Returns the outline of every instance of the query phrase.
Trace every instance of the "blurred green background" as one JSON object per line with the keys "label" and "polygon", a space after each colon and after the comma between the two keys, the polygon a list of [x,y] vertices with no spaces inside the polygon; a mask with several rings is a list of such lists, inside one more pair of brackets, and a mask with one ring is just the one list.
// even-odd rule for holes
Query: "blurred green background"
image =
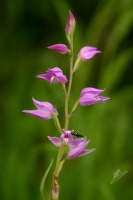
{"label": "blurred green background", "polygon": [[[74,0],[69,1],[61,0],[1,0],[0,5],[0,71],[1,90],[0,103],[1,107],[0,122],[0,200],[40,200],[39,185],[44,172],[47,168],[52,158],[56,159],[58,148],[54,147],[47,139],[47,135],[54,136],[59,136],[53,124],[53,120],[45,121],[32,117],[21,112],[24,109],[35,109],[31,99],[33,97],[40,101],[48,101],[57,107],[62,127],[64,124],[64,116],[63,111],[64,96],[58,84],[52,85],[45,81],[34,77],[38,74],[44,73],[49,68],[59,66],[68,77],[69,69],[68,55],[61,55],[56,52],[48,50],[46,47],[56,43],[67,43],[64,30],[68,16],[68,9],[72,11],[76,19],[77,24],[74,39],[74,44],[75,58],[81,47],[86,45],[95,46],[102,51],[102,54],[96,55],[95,58],[83,64],[75,74],[72,90],[71,101],[71,107],[79,96],[81,89],[91,86],[102,89],[106,88],[103,95],[111,97],[105,104],[98,104],[87,107],[80,107],[71,119],[70,128],[76,131],[81,130],[83,135],[92,140],[88,148],[97,148],[93,153],[84,157],[66,162],[59,178],[60,186],[60,199],[66,200],[70,199],[83,200],[133,200],[133,92],[133,0],[84,0],[80,1]],[[128,173],[113,184],[110,183],[114,174],[119,168],[122,172],[127,169]],[[47,179],[46,192],[46,196],[50,184],[53,167]]]}

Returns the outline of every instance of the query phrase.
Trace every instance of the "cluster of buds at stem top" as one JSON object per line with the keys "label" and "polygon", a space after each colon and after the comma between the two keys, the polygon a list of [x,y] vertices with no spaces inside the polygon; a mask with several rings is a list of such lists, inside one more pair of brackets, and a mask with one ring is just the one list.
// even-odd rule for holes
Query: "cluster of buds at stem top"
{"label": "cluster of buds at stem top", "polygon": [[71,39],[74,33],[75,27],[76,24],[75,19],[71,11],[69,11],[69,16],[68,20],[66,24],[66,30],[65,28],[66,33],[66,37],[69,43],[71,42]]}

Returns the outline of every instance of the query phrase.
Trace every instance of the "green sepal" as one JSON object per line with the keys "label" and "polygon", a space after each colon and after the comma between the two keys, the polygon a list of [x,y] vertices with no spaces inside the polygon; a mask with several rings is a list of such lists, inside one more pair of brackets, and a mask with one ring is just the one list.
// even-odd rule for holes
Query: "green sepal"
{"label": "green sepal", "polygon": [[61,88],[65,94],[66,95],[67,94],[66,89],[66,88],[65,84],[60,84]]}

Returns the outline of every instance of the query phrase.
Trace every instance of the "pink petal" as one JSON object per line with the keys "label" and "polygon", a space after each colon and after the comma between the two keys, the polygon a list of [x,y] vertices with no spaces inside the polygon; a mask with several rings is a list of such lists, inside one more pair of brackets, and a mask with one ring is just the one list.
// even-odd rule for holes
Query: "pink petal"
{"label": "pink petal", "polygon": [[41,102],[34,99],[34,96],[32,99],[35,105],[38,109],[42,109],[43,108],[51,111],[52,109],[53,111],[53,105],[51,103],[47,102]]}
{"label": "pink petal", "polygon": [[41,119],[47,120],[51,118],[51,113],[47,111],[37,110],[23,110],[23,112],[24,112],[31,115]]}
{"label": "pink petal", "polygon": [[103,92],[104,92],[105,89],[102,90],[90,87],[86,87],[88,88],[84,88],[81,92],[80,98],[81,97],[87,95],[89,96],[87,97],[93,97],[97,96]]}
{"label": "pink petal", "polygon": [[74,158],[78,157],[88,144],[89,142],[88,140],[87,142],[83,142],[76,147],[70,150],[68,154],[68,159],[73,158]]}
{"label": "pink petal", "polygon": [[48,136],[48,139],[56,146],[61,146],[61,139],[60,139],[56,137],[52,137]]}
{"label": "pink petal", "polygon": [[82,153],[77,157],[75,158],[81,157],[90,153],[94,151],[96,149],[94,148],[95,149],[90,149],[82,151]]}

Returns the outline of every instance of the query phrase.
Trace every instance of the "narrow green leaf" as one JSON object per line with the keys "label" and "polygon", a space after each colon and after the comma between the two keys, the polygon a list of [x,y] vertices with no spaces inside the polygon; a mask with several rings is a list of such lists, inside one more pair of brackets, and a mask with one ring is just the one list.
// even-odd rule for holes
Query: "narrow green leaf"
{"label": "narrow green leaf", "polygon": [[53,158],[49,166],[43,176],[42,180],[40,184],[40,192],[43,200],[45,199],[44,196],[44,187],[47,176],[51,168],[53,163]]}

